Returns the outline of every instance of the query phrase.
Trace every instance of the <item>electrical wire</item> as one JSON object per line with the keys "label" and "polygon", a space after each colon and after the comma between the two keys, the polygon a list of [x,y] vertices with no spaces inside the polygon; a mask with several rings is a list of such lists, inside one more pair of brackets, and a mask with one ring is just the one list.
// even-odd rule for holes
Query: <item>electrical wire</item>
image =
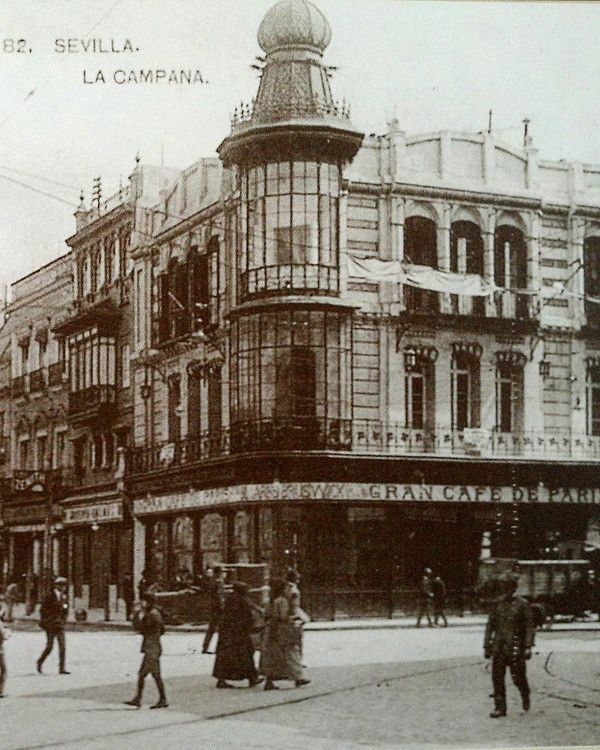
{"label": "electrical wire", "polygon": [[0,179],[2,179],[13,184],[23,187],[43,196],[50,198],[67,205],[72,208],[77,208],[77,204],[69,201],[61,197],[46,191],[40,189],[16,179],[0,173]]}

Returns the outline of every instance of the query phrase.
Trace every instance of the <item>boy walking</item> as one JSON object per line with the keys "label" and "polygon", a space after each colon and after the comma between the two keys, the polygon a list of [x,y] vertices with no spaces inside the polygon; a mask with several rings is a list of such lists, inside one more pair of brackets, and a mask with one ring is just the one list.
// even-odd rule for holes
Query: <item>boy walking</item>
{"label": "boy walking", "polygon": [[159,694],[159,701],[150,707],[151,709],[168,708],[160,667],[160,658],[162,651],[160,639],[165,630],[161,611],[156,607],[154,594],[146,592],[141,611],[134,613],[134,628],[143,635],[141,651],[144,655],[138,675],[137,693],[133,699],[124,703],[132,707],[141,708],[141,702],[146,675],[151,674],[156,684]]}

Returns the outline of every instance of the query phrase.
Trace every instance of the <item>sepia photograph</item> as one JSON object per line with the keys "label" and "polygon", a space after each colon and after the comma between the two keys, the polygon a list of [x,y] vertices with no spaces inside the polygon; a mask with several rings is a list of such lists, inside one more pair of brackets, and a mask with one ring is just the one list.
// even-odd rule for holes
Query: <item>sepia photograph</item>
{"label": "sepia photograph", "polygon": [[0,0],[0,750],[75,749],[465,750],[600,747],[600,137],[599,2],[445,0]]}

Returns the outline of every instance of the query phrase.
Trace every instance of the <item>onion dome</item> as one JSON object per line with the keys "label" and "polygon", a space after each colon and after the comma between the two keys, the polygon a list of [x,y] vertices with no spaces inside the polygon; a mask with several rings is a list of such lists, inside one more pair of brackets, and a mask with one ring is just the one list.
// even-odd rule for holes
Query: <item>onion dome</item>
{"label": "onion dome", "polygon": [[282,48],[291,47],[304,47],[311,48],[321,54],[331,42],[331,28],[328,21],[318,8],[307,0],[281,0],[266,13],[258,31],[258,42],[262,49],[268,54]]}

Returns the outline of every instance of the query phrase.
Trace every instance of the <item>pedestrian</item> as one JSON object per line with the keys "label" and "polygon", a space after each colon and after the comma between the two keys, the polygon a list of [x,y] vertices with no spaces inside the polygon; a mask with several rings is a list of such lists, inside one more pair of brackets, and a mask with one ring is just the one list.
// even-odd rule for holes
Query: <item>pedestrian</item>
{"label": "pedestrian", "polygon": [[165,689],[161,674],[160,657],[162,653],[161,638],[165,631],[162,613],[156,605],[155,595],[152,591],[148,590],[142,603],[141,609],[134,613],[134,628],[143,636],[141,651],[144,655],[138,674],[138,679],[136,696],[124,704],[140,708],[146,675],[151,674],[158,690],[159,698],[156,704],[152,705],[151,709],[168,708],[168,703],[166,697]]}
{"label": "pedestrian", "polygon": [[145,600],[146,591],[151,584],[150,578],[148,572],[145,567],[142,571],[140,579],[138,586],[138,598],[140,602]]}
{"label": "pedestrian", "polygon": [[421,620],[424,614],[426,616],[429,628],[433,626],[432,617],[431,619],[432,611],[433,592],[432,589],[432,572],[431,568],[425,568],[420,584],[419,591],[419,598],[417,616],[416,627],[420,627]]}
{"label": "pedestrian", "polygon": [[438,574],[433,580],[431,586],[433,597],[433,611],[434,625],[437,626],[440,619],[443,621],[443,626],[447,628],[448,624],[446,617],[445,611],[447,592],[446,584]]}
{"label": "pedestrian", "polygon": [[286,597],[290,600],[293,595],[298,595],[298,599],[300,599],[300,591],[299,587],[300,577],[298,572],[293,569],[288,569],[286,577],[285,592]]}
{"label": "pedestrian", "polygon": [[247,586],[242,582],[236,580],[233,584],[233,592],[225,601],[219,627],[219,631],[213,675],[217,680],[217,688],[234,688],[228,680],[247,680],[250,688],[263,681],[258,675],[254,662],[254,646],[252,641],[253,623],[252,609],[247,598]]}
{"label": "pedestrian", "polygon": [[14,606],[18,598],[18,593],[19,587],[16,579],[13,577],[7,586],[5,592],[6,611],[5,618],[5,622],[13,622]]}
{"label": "pedestrian", "polygon": [[126,574],[123,579],[123,595],[126,611],[126,618],[128,622],[131,619],[133,611],[134,597],[134,590],[133,579],[130,574]]}
{"label": "pedestrian", "polygon": [[202,654],[210,654],[210,644],[214,635],[218,630],[225,600],[224,574],[221,566],[215,566],[211,574],[208,578],[209,610],[209,618],[207,630],[203,643]]}
{"label": "pedestrian", "polygon": [[40,626],[46,633],[47,643],[43,652],[37,661],[37,671],[41,674],[44,661],[52,650],[55,639],[58,643],[59,657],[59,674],[70,674],[65,665],[66,659],[65,627],[68,611],[68,605],[66,593],[67,580],[63,577],[57,577],[54,581],[54,588],[45,596],[40,609]]}
{"label": "pedestrian", "polygon": [[272,586],[270,603],[266,613],[266,623],[262,648],[260,672],[266,676],[265,690],[278,689],[274,682],[280,680],[291,680],[298,687],[308,684],[310,680],[304,678],[303,671],[301,646],[302,642],[302,625],[309,619],[300,608],[298,595],[293,593],[289,600],[285,594],[287,586],[280,581],[275,581]]}
{"label": "pedestrian", "polygon": [[3,605],[0,609],[0,698],[4,698],[4,691],[7,675],[7,671],[4,650],[4,643],[10,636],[10,630],[7,628],[2,626],[2,623],[6,621],[7,612]]}
{"label": "pedestrian", "polygon": [[527,712],[530,707],[530,692],[526,671],[526,660],[530,659],[534,642],[534,629],[530,607],[523,598],[516,596],[518,579],[511,575],[503,580],[505,592],[496,604],[489,617],[484,637],[484,654],[486,659],[492,658],[492,674],[495,708],[489,717],[497,718],[506,716],[506,692],[505,677],[508,666],[514,683],[521,695],[523,711]]}

